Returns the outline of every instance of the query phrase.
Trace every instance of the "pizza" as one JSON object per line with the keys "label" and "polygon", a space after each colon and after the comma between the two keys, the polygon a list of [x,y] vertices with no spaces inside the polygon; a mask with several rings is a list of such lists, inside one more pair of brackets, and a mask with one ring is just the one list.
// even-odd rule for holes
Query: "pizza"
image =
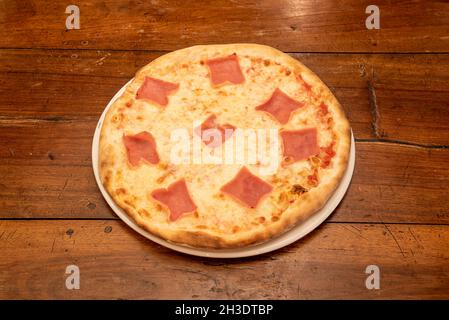
{"label": "pizza", "polygon": [[338,101],[322,81],[310,70],[291,56],[268,46],[253,44],[195,45],[163,55],[139,70],[124,92],[109,108],[102,124],[99,146],[99,166],[102,183],[116,204],[140,226],[154,235],[171,242],[196,247],[221,249],[246,246],[266,241],[281,234],[308,218],[322,208],[341,181],[348,163],[350,144],[350,126]]}

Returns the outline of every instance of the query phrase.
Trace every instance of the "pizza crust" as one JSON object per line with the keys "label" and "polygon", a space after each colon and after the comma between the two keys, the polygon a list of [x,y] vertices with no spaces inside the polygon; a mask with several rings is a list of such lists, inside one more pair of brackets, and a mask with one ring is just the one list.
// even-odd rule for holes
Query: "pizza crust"
{"label": "pizza crust", "polygon": [[[345,172],[349,158],[350,140],[350,127],[340,104],[327,87],[317,76],[300,62],[286,54],[271,47],[254,44],[232,44],[228,45],[218,45],[196,46],[176,51],[160,57],[138,71],[135,78],[122,95],[111,107],[107,113],[101,130],[99,163],[101,179],[106,189],[114,200],[137,224],[153,234],[169,241],[194,247],[217,248],[230,248],[241,247],[262,242],[279,235],[306,219],[323,207],[340,182]],[[168,184],[152,186],[139,181],[135,184],[126,184],[126,180],[136,168],[130,168],[126,162],[126,156],[120,140],[123,133],[130,131],[131,120],[127,119],[126,104],[132,101],[133,107],[143,104],[134,100],[135,94],[145,75],[154,74],[163,78],[164,72],[176,72],[176,68],[191,61],[195,62],[202,59],[232,54],[264,57],[290,69],[292,73],[301,75],[304,80],[313,87],[314,96],[319,95],[320,99],[327,104],[333,119],[333,132],[336,138],[335,156],[333,157],[331,168],[320,170],[321,180],[319,185],[300,195],[297,200],[283,211],[277,219],[266,220],[262,223],[246,226],[236,231],[215,229],[195,223],[195,219],[206,219],[208,212],[197,213],[173,222],[163,221],[164,209],[155,210],[150,199],[137,195],[142,190],[142,194]],[[170,172],[171,165],[164,162],[152,167],[146,166],[145,173],[159,175],[160,172]],[[248,214],[261,214],[266,207],[251,209]],[[234,176],[230,175],[223,183],[229,181]],[[223,201],[233,201],[225,197]],[[189,190],[194,195],[196,190]],[[211,170],[220,170],[213,167]],[[242,219],[247,219],[245,215]]]}

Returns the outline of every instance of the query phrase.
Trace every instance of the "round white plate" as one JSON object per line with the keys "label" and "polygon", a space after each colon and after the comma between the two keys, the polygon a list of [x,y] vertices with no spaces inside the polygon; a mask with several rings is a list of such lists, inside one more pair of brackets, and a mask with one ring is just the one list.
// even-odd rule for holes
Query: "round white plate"
{"label": "round white plate", "polygon": [[353,135],[351,133],[351,141],[350,156],[348,166],[344,176],[340,184],[323,208],[308,219],[281,235],[264,243],[236,249],[204,249],[175,244],[160,238],[148,232],[139,226],[119,207],[115,203],[105,189],[101,182],[99,174],[98,159],[99,138],[103,120],[107,111],[116,99],[121,96],[127,86],[132,80],[132,79],[120,89],[111,100],[103,112],[100,118],[93,138],[92,153],[93,170],[97,183],[104,198],[116,214],[129,226],[137,232],[147,238],[161,245],[183,253],[198,256],[216,258],[235,258],[253,256],[273,251],[288,245],[303,237],[320,225],[334,210],[340,202],[349,186],[354,169],[355,161],[355,144]]}

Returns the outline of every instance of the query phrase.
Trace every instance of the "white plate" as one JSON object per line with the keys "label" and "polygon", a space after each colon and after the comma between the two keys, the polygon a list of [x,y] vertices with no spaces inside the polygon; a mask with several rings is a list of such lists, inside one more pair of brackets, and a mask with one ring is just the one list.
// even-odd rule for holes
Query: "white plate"
{"label": "white plate", "polygon": [[161,245],[183,253],[198,256],[216,258],[235,258],[253,256],[273,251],[288,245],[303,237],[320,225],[334,210],[340,202],[349,186],[354,169],[355,161],[355,144],[353,136],[351,132],[351,141],[350,156],[348,166],[344,176],[340,184],[323,208],[308,219],[281,235],[264,243],[236,249],[223,249],[219,250],[195,248],[172,243],[153,235],[140,227],[119,207],[115,203],[102,185],[99,175],[98,160],[99,137],[103,120],[107,111],[113,103],[124,91],[126,87],[132,80],[132,79],[120,89],[111,100],[103,112],[100,118],[93,138],[92,153],[93,170],[97,183],[104,198],[116,214],[129,226],[143,236]]}

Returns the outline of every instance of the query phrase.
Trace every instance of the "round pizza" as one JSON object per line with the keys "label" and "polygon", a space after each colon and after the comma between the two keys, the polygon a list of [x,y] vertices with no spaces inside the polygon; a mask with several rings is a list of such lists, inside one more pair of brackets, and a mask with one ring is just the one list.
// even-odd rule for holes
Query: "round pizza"
{"label": "round pizza", "polygon": [[350,127],[342,108],[328,88],[315,74],[294,58],[271,47],[255,44],[196,45],[163,55],[139,70],[124,92],[110,107],[102,124],[99,149],[99,166],[102,183],[115,202],[139,225],[154,235],[171,242],[195,247],[212,248],[234,248],[259,243],[279,235],[309,217],[322,208],[341,181],[348,163],[350,144]]}

